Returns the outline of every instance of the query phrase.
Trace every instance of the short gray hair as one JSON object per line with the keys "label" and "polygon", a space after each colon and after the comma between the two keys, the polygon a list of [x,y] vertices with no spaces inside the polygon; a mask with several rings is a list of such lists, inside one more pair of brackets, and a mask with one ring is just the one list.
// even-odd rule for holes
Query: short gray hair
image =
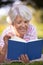
{"label": "short gray hair", "polygon": [[20,1],[15,2],[13,5],[14,6],[10,8],[7,19],[7,22],[12,23],[18,14],[19,15],[23,17],[23,18],[30,21],[32,17],[32,14],[29,8]]}

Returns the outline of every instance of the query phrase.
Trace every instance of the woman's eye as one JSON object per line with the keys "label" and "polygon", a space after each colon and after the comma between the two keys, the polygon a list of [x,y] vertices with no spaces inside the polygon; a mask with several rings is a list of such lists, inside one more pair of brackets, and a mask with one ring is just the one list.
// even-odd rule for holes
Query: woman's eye
{"label": "woman's eye", "polygon": [[18,21],[17,24],[20,24],[21,22],[22,21]]}
{"label": "woman's eye", "polygon": [[26,23],[27,23],[27,21],[23,21]]}

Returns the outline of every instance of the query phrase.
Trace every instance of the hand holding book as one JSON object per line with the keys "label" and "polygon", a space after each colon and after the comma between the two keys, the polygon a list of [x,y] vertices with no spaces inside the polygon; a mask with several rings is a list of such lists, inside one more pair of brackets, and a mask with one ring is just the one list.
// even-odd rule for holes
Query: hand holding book
{"label": "hand holding book", "polygon": [[27,54],[23,54],[19,57],[19,61],[20,60],[23,62],[28,63],[29,62],[29,58],[28,58]]}
{"label": "hand holding book", "polygon": [[[30,58],[28,60],[33,60],[33,59],[36,59],[41,57],[41,52],[42,52],[42,42],[43,42],[43,40],[40,39],[39,40],[35,40],[34,41],[32,40],[32,41],[27,42],[23,40],[21,38],[18,38],[18,37],[14,37],[8,40],[8,54],[7,57],[8,57],[8,59],[11,59],[11,60],[18,60],[18,58],[25,61],[27,58]],[[26,57],[25,57],[25,54],[26,54]],[[26,59],[24,60],[24,58],[26,58]],[[12,51],[12,50],[14,50]],[[18,39],[17,38],[18,38]],[[21,40],[20,39],[21,39]],[[21,41],[22,40],[22,41]],[[20,58],[19,57],[20,57]],[[27,61],[26,62],[27,62]]]}

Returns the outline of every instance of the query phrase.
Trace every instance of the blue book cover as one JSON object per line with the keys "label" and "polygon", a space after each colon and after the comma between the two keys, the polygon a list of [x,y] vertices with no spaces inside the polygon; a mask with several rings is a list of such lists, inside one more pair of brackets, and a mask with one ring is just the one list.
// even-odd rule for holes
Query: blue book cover
{"label": "blue book cover", "polygon": [[32,60],[40,58],[41,56],[43,43],[43,40],[39,40],[28,42],[23,42],[12,40],[8,40],[8,47],[7,58],[11,60],[19,60],[17,59],[21,56],[19,55],[26,54],[27,54],[30,60]]}

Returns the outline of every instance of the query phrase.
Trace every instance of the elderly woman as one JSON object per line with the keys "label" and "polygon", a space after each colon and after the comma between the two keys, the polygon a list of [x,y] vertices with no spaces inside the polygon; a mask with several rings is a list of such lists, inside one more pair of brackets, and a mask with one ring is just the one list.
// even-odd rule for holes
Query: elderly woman
{"label": "elderly woman", "polygon": [[[14,36],[15,36],[19,37],[27,41],[38,39],[37,38],[36,30],[33,25],[30,24],[30,21],[32,17],[32,15],[29,9],[26,5],[24,5],[20,2],[15,2],[13,5],[13,7],[11,7],[9,12],[8,15],[7,20],[10,25],[8,25],[10,26],[6,28],[2,34],[0,42],[0,62],[4,62],[2,61],[5,60],[6,56],[8,43],[8,39]],[[29,59],[27,55],[25,54],[24,56],[24,54],[20,56],[19,60],[20,60],[27,63],[28,61],[29,63]]]}

